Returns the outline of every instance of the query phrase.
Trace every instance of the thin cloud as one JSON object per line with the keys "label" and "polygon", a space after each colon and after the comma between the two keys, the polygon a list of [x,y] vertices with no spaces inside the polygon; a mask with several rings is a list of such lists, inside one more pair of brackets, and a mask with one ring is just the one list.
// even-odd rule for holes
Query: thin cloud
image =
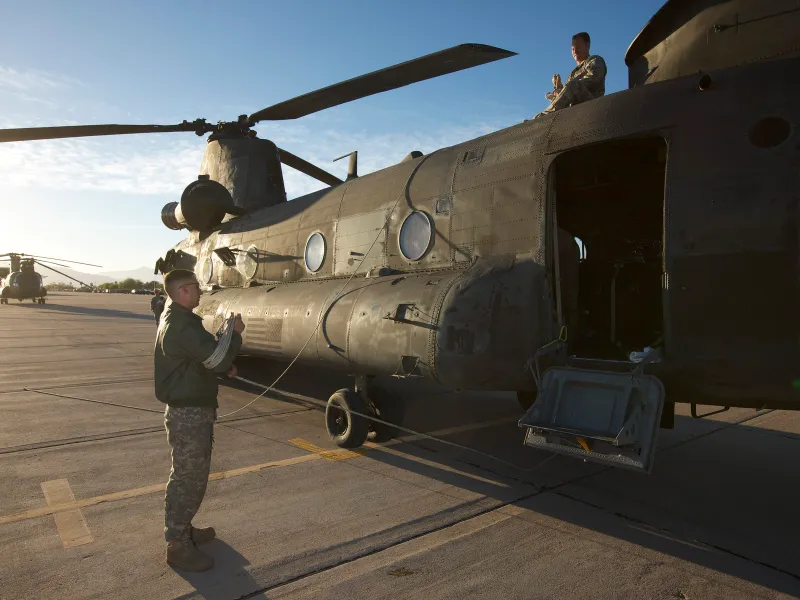
{"label": "thin cloud", "polygon": [[0,90],[25,93],[32,93],[46,91],[52,91],[60,88],[82,86],[82,82],[74,78],[63,75],[50,73],[31,69],[21,70],[9,67],[0,66]]}
{"label": "thin cloud", "polygon": [[[25,104],[35,103],[51,109],[60,108],[60,97],[68,88],[84,87],[83,82],[68,76],[32,69],[19,69],[0,65],[0,94],[13,98]],[[22,125],[7,125],[3,125],[17,127]],[[4,122],[8,116],[4,115]]]}
{"label": "thin cloud", "polygon": [[[3,172],[2,188],[39,188],[76,191],[94,191],[140,195],[179,195],[188,183],[197,179],[205,143],[167,140],[159,135],[160,141],[116,137],[112,140],[68,139],[17,143],[0,145],[0,162]],[[363,175],[399,162],[412,150],[419,150],[426,154],[438,148],[450,146],[499,129],[502,125],[494,123],[482,123],[471,126],[452,126],[429,132],[392,133],[372,135],[362,131],[315,130],[303,125],[266,125],[257,127],[260,137],[274,140],[282,147],[342,178],[346,175],[347,161],[331,162],[334,158],[355,150],[359,151],[359,174]],[[324,188],[323,184],[284,165],[283,173],[289,199]]]}

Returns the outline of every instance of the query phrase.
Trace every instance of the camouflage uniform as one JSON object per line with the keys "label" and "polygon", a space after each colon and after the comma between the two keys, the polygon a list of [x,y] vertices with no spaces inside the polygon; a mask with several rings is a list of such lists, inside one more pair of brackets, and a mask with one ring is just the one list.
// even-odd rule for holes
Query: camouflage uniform
{"label": "camouflage uniform", "polygon": [[217,340],[203,328],[201,317],[176,302],[170,302],[162,314],[162,322],[159,327],[154,353],[154,380],[156,397],[167,406],[165,412],[165,425],[172,458],[172,467],[165,497],[165,541],[189,541],[191,533],[191,521],[199,509],[206,490],[210,468],[214,423],[216,419],[218,384],[217,375],[227,372],[242,344],[241,335],[234,332],[228,352],[219,363],[210,368],[202,365],[216,350]]}
{"label": "camouflage uniform", "polygon": [[165,413],[165,426],[171,451],[172,466],[165,496],[165,537],[167,541],[188,539],[191,521],[199,509],[205,493],[210,469],[214,422],[216,418],[216,409],[209,407],[167,407]]}
{"label": "camouflage uniform", "polygon": [[606,65],[602,57],[593,55],[588,57],[571,72],[566,82],[552,102],[546,109],[535,116],[537,118],[554,112],[561,109],[603,96],[605,92],[605,79],[607,72]]}
{"label": "camouflage uniform", "polygon": [[157,325],[159,324],[161,315],[165,307],[166,300],[163,296],[159,295],[155,295],[151,300],[151,311],[154,315],[154,318]]}

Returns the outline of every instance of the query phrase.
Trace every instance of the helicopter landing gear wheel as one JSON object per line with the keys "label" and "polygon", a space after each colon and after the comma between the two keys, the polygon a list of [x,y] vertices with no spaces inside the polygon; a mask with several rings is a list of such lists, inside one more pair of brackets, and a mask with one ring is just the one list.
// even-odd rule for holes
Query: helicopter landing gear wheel
{"label": "helicopter landing gear wheel", "polygon": [[367,405],[361,395],[350,389],[340,389],[331,396],[326,407],[326,429],[333,440],[340,448],[356,448],[362,445],[366,441],[369,431],[369,421],[364,417],[353,414],[349,411],[353,411],[363,414],[369,414]]}

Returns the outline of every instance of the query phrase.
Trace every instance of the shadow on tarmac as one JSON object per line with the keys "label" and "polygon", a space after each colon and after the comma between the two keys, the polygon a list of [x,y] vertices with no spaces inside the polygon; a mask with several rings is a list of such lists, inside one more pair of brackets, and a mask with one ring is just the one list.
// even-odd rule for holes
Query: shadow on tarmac
{"label": "shadow on tarmac", "polygon": [[153,322],[155,329],[155,323],[152,315],[143,314],[120,310],[110,309],[52,304],[43,304],[45,305],[23,303],[15,305],[26,310],[63,312],[101,317],[122,318],[135,319]]}
{"label": "shadow on tarmac", "polygon": [[[784,593],[800,596],[800,571],[794,562],[797,529],[789,525],[795,518],[800,486],[794,466],[800,462],[800,447],[797,434],[677,415],[674,429],[659,432],[659,448],[652,474],[646,475],[558,456],[534,473],[523,472],[552,455],[523,446],[521,431],[513,421],[523,415],[512,394],[474,393],[455,394],[426,384],[387,385],[405,406],[402,426],[424,432],[450,427],[484,423],[507,416],[511,422],[451,435],[448,440],[477,449],[517,465],[519,469],[429,440],[393,445],[394,452],[366,450],[371,460],[505,502],[516,497],[524,497],[514,503],[544,515]],[[291,370],[277,385],[279,390],[306,395],[324,401],[337,389],[353,386],[348,375],[301,367]],[[284,363],[241,357],[237,361],[241,376],[268,385],[286,368]],[[539,487],[520,494],[520,483]],[[761,414],[742,412],[743,420]],[[240,389],[248,389],[244,383],[229,382]],[[453,470],[478,474],[481,480]],[[282,400],[279,392],[269,395]]]}
{"label": "shadow on tarmac", "polygon": [[208,600],[237,598],[249,594],[260,587],[252,578],[246,568],[250,563],[239,552],[222,540],[218,538],[200,547],[203,552],[213,557],[215,563],[213,569],[199,573],[192,573],[175,568],[171,569],[197,590],[177,597],[173,600],[186,600],[200,596]]}

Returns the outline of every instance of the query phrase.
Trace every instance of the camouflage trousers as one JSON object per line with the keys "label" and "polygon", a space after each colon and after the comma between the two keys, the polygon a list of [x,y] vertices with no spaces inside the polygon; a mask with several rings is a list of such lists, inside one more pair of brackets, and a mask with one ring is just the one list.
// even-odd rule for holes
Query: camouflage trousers
{"label": "camouflage trousers", "polygon": [[216,409],[209,407],[168,407],[165,411],[165,427],[171,451],[172,466],[165,496],[165,537],[167,542],[189,538],[191,521],[199,509],[205,494],[210,469],[213,439],[213,429],[216,418]]}
{"label": "camouflage trousers", "polygon": [[595,98],[583,82],[579,80],[571,80],[566,83],[550,105],[546,109],[534,116],[536,118],[543,116],[564,108],[590,100]]}

